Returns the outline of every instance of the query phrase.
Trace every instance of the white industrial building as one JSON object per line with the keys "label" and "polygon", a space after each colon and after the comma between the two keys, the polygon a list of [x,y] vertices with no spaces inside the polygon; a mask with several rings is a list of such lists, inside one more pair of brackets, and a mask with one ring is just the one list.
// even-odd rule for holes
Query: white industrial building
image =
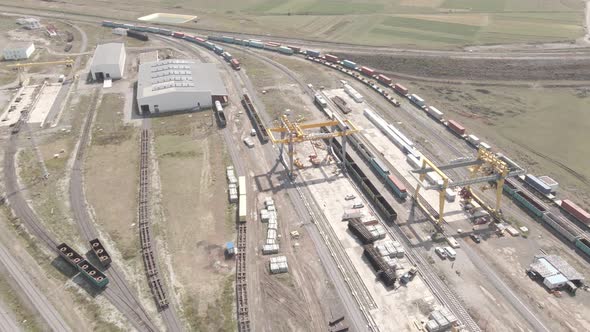
{"label": "white industrial building", "polygon": [[142,63],[139,67],[137,90],[137,102],[140,114],[158,114],[167,112],[186,111],[195,111],[213,106],[214,100],[227,101],[227,91],[222,81],[215,64],[207,63],[199,63],[189,60],[170,59],[161,61]]}
{"label": "white industrial building", "polygon": [[40,21],[36,18],[28,17],[26,18],[18,18],[17,20],[17,24],[21,25],[27,29],[34,30],[32,29],[37,29],[41,28],[41,26]]}
{"label": "white industrial building", "polygon": [[7,45],[3,50],[3,58],[6,60],[17,60],[28,59],[32,54],[35,50],[34,42],[15,42]]}
{"label": "white industrial building", "polygon": [[126,55],[125,47],[123,43],[108,43],[104,44],[98,45],[94,53],[91,64],[90,71],[93,80],[98,81],[113,80],[122,79],[125,67]]}
{"label": "white industrial building", "polygon": [[575,292],[577,288],[584,280],[583,276],[564,260],[560,256],[552,255],[544,255],[542,256],[535,256],[534,261],[529,267],[528,272],[530,274],[532,273],[535,277],[540,278],[542,282],[548,289],[553,290],[564,288],[572,292]]}

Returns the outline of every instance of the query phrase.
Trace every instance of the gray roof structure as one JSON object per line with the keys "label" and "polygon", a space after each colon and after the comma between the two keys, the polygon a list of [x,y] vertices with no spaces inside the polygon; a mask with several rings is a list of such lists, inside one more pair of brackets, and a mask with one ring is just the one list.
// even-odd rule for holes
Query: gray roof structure
{"label": "gray roof structure", "polygon": [[95,50],[91,65],[91,68],[97,65],[110,64],[119,64],[120,58],[121,60],[121,55],[124,51],[124,43],[107,43],[107,44],[99,44]]}
{"label": "gray roof structure", "polygon": [[227,96],[227,91],[222,81],[215,64],[209,63],[198,63],[191,60],[173,59],[159,61],[140,64],[138,78],[138,90],[137,94],[138,98],[160,95],[177,91],[193,91],[197,92],[210,91],[212,96]]}
{"label": "gray roof structure", "polygon": [[581,281],[585,278],[560,256],[552,255],[547,255],[545,256],[536,256],[534,261],[529,267],[544,278],[546,278],[561,275],[570,281]]}

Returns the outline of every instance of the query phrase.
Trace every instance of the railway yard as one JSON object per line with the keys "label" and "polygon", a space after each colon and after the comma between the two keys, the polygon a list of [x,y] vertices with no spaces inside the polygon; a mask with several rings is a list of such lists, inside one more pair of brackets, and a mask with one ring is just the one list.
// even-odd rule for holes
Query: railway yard
{"label": "railway yard", "polygon": [[[339,37],[329,41],[300,38],[298,33],[280,38],[257,33],[257,26],[240,32],[215,31],[209,17],[199,26],[197,16],[156,13],[135,21],[107,10],[101,15],[57,11],[53,6],[33,15],[27,0],[21,6],[2,5],[0,43],[28,53],[17,61],[0,61],[0,122],[2,193],[0,212],[0,331],[430,331],[590,331],[590,289],[584,280],[590,275],[590,170],[586,140],[590,119],[584,110],[590,107],[585,69],[571,70],[589,59],[587,45],[510,49],[517,46],[419,51],[388,46],[368,46],[382,39],[373,35],[367,45],[347,44]],[[549,69],[545,73],[501,74],[530,57],[532,63],[521,72],[538,70],[544,60]],[[570,36],[572,28],[563,27],[554,36]],[[466,63],[453,74],[447,66],[456,66],[464,58]],[[538,39],[552,43],[551,33]],[[406,37],[396,36],[406,46]]]}

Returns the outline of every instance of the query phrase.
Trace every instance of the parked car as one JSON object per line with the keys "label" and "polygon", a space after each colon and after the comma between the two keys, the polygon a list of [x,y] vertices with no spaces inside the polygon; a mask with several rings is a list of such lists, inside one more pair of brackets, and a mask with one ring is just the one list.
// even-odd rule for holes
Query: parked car
{"label": "parked car", "polygon": [[361,202],[357,202],[353,204],[352,208],[355,209],[359,209],[364,207],[364,204]]}
{"label": "parked car", "polygon": [[476,243],[480,243],[481,241],[481,237],[476,234],[470,234],[470,238]]}
{"label": "parked car", "polygon": [[440,247],[436,247],[435,249],[435,253],[443,260],[447,258],[447,253]]}
{"label": "parked car", "polygon": [[417,273],[418,271],[416,267],[412,267],[409,271],[402,275],[402,276],[400,279],[400,281],[404,284],[405,284],[412,280]]}
{"label": "parked car", "polygon": [[356,198],[356,196],[352,194],[349,194],[345,196],[345,200],[352,200]]}
{"label": "parked car", "polygon": [[256,136],[257,134],[256,129],[251,129],[250,134],[252,136]]}

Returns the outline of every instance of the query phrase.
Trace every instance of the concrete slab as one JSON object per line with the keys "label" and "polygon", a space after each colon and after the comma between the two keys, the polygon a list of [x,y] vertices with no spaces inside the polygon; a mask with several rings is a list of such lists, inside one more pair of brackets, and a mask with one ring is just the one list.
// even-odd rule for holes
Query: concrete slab
{"label": "concrete slab", "polygon": [[53,84],[48,84],[43,87],[39,94],[38,99],[30,113],[28,123],[39,123],[42,127],[62,87],[62,83],[51,83]]}
{"label": "concrete slab", "polygon": [[0,126],[11,126],[15,124],[19,119],[23,111],[29,110],[33,103],[35,98],[36,92],[41,87],[38,85],[34,85],[30,86],[21,87],[7,106],[4,112],[0,118]]}

